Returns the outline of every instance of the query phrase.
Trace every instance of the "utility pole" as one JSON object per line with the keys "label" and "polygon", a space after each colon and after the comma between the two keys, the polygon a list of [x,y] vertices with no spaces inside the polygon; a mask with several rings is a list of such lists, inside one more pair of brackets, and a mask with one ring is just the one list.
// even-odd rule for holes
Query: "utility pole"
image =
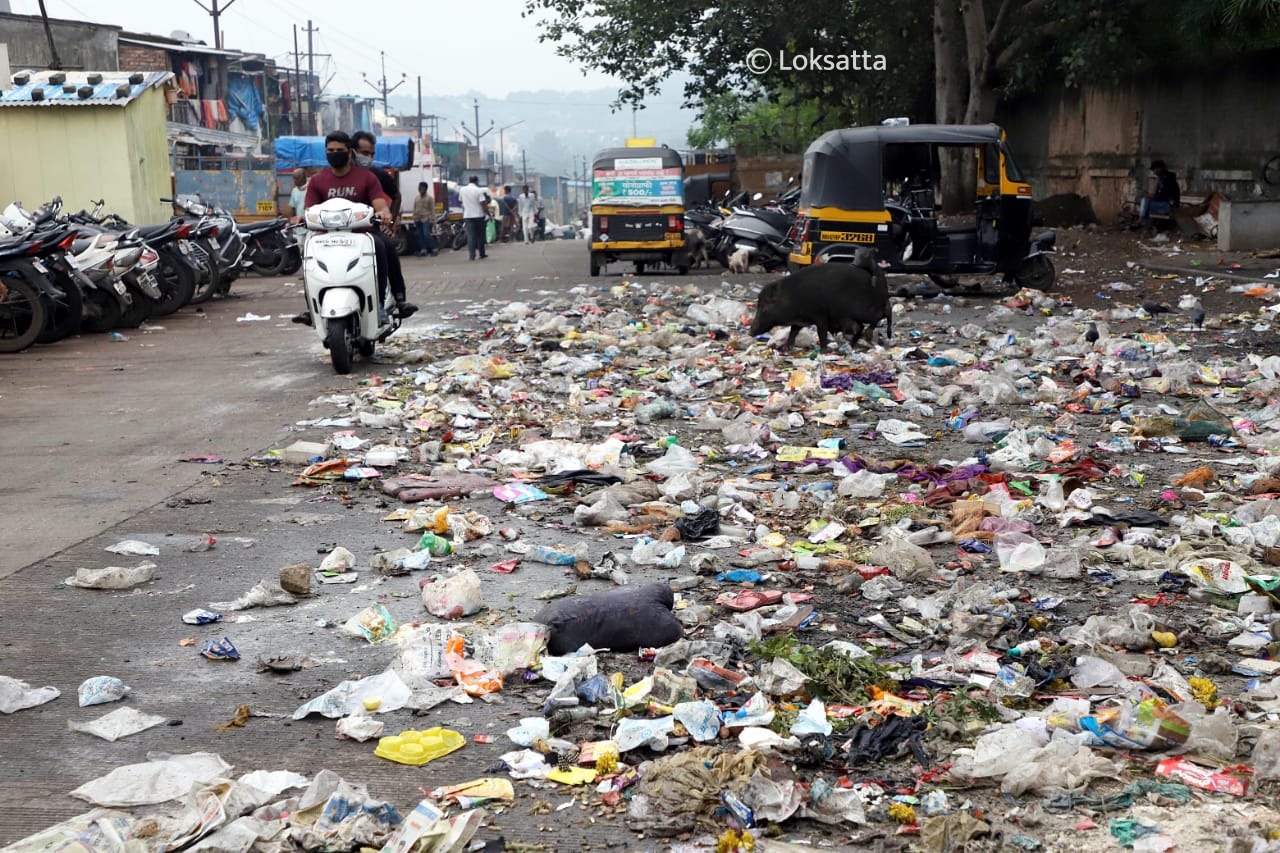
{"label": "utility pole", "polygon": [[[202,0],[193,0],[212,17],[215,39],[215,48],[220,50],[223,48],[222,37],[220,26],[220,15],[225,12],[236,0],[227,0],[223,6],[219,7],[219,0],[210,0],[211,6],[206,6]],[[41,1],[42,10],[44,4]]]}
{"label": "utility pole", "polygon": [[295,52],[294,50],[295,66],[295,89],[294,96],[297,107],[297,122],[294,134],[300,136],[305,135],[303,124],[301,79],[300,72],[300,58],[298,50],[298,26],[294,24],[293,29]]}
{"label": "utility pole", "polygon": [[[312,25],[310,18],[305,29],[307,34],[308,50],[307,106],[310,123],[309,131],[315,133],[315,111],[316,113],[314,82],[314,63],[313,34],[319,30]],[[298,47],[295,43],[295,53]]]}
{"label": "utility pole", "polygon": [[62,70],[62,65],[54,40],[44,0],[39,0],[39,8],[48,45],[50,54],[50,59],[49,68],[52,70]]}
{"label": "utility pole", "polygon": [[[464,123],[461,128],[464,133],[469,135],[474,139],[478,156],[480,152],[480,142],[481,138],[494,130],[492,119],[489,128],[482,133],[479,130],[479,114],[478,99],[473,99],[474,103],[475,126],[473,131],[466,128]],[[469,151],[467,152],[467,167],[470,168]]]}
{"label": "utility pole", "polygon": [[521,156],[522,164],[522,168],[521,172],[522,178],[522,182],[527,184],[528,180],[526,150],[522,148]]}
{"label": "utility pole", "polygon": [[391,92],[393,92],[406,81],[407,75],[402,72],[402,79],[393,86],[388,89],[385,65],[385,51],[380,51],[382,72],[381,87],[375,86],[362,72],[362,77],[365,77],[365,82],[372,87],[375,91],[380,92],[384,110],[384,116],[390,119],[387,97]]}

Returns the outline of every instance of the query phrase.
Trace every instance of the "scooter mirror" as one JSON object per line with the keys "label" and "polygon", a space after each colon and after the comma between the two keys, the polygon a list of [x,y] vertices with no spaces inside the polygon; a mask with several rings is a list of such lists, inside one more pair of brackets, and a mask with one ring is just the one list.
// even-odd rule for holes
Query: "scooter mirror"
{"label": "scooter mirror", "polygon": [[752,197],[752,201],[758,201],[763,198],[763,194],[757,191]]}

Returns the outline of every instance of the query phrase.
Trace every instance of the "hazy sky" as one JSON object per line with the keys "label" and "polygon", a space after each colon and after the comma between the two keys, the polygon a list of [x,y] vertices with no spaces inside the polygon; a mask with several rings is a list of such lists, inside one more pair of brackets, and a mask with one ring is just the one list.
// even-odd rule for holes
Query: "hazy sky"
{"label": "hazy sky", "polygon": [[[552,44],[538,42],[538,22],[520,16],[523,0],[463,0],[456,2],[398,0],[343,2],[336,0],[235,0],[220,18],[226,47],[265,54],[291,63],[294,23],[299,25],[299,46],[306,51],[305,34],[300,30],[310,18],[319,30],[314,37],[314,52],[333,56],[316,60],[323,81],[335,75],[326,92],[334,94],[372,94],[374,90],[361,79],[361,71],[376,82],[381,78],[379,51],[385,49],[388,86],[409,75],[396,94],[416,94],[416,75],[422,75],[424,94],[461,94],[474,90],[491,97],[504,97],[512,90],[550,89],[579,90],[615,85],[615,80],[593,72],[584,77],[578,67],[555,55]],[[167,35],[182,29],[213,45],[212,17],[193,0],[45,0],[50,17],[118,25],[130,31]],[[39,14],[38,0],[11,0],[12,11],[21,14]]]}

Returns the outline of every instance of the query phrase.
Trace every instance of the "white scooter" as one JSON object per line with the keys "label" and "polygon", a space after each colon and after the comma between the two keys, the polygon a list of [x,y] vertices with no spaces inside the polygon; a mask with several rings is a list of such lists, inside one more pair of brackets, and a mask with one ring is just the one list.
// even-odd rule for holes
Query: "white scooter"
{"label": "white scooter", "polygon": [[350,373],[354,350],[367,359],[373,355],[376,343],[385,339],[400,326],[400,319],[392,309],[394,304],[388,288],[387,300],[379,311],[374,237],[368,233],[353,233],[353,229],[377,227],[373,209],[367,205],[335,198],[306,209],[305,218],[309,233],[303,251],[304,290],[312,325],[329,351],[334,370],[340,374]]}

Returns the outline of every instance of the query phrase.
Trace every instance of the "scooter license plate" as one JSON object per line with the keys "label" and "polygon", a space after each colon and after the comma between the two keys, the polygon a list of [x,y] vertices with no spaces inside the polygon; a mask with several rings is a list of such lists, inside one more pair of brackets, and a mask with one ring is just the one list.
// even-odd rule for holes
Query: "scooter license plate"
{"label": "scooter license plate", "polygon": [[125,295],[127,291],[126,285],[120,279],[114,282],[113,286],[117,293],[121,295]]}

